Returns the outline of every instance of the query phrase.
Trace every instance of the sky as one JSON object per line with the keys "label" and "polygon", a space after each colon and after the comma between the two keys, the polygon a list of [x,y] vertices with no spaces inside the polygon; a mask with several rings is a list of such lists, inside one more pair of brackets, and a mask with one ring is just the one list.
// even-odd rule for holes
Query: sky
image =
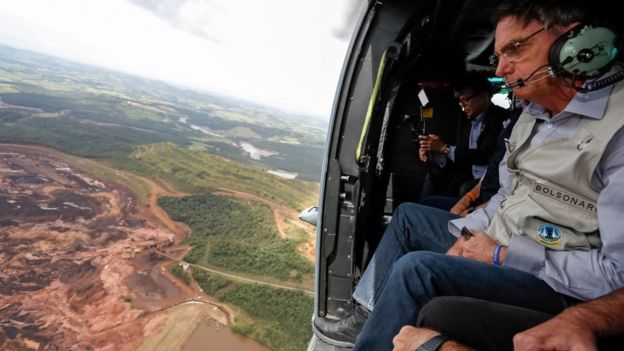
{"label": "sky", "polygon": [[0,0],[0,43],[84,63],[97,65],[205,91],[244,99],[294,112],[309,114],[328,119],[344,58],[363,0],[88,0]]}

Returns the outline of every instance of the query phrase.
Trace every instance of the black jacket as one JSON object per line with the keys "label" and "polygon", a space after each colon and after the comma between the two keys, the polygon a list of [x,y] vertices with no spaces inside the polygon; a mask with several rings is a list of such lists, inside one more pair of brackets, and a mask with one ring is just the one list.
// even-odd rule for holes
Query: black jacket
{"label": "black jacket", "polygon": [[453,167],[454,179],[452,188],[456,191],[463,182],[473,179],[472,170],[472,165],[481,165],[486,166],[494,154],[496,147],[497,138],[503,127],[503,122],[507,117],[509,111],[501,107],[491,104],[486,111],[481,128],[481,132],[477,141],[477,149],[469,149],[469,143],[471,123],[465,118],[460,125],[459,130],[458,141],[455,149]]}
{"label": "black jacket", "polygon": [[495,151],[490,161],[485,175],[481,183],[480,196],[480,203],[488,202],[493,195],[496,194],[500,187],[499,176],[499,165],[503,158],[506,151],[505,144],[505,139],[509,138],[512,130],[522,111],[522,109],[518,108],[509,113],[508,116],[509,121],[506,127],[503,129],[499,135]]}

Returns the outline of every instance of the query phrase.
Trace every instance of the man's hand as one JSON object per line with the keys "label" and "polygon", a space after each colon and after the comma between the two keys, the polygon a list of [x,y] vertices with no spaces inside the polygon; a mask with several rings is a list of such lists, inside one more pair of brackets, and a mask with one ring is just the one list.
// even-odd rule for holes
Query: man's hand
{"label": "man's hand", "polygon": [[424,150],[425,152],[429,152],[441,154],[445,145],[444,141],[437,135],[433,134],[427,135],[419,135],[420,150]]}
{"label": "man's hand", "polygon": [[462,236],[461,235],[449,250],[448,250],[446,254],[448,255],[455,256],[463,256],[463,247],[464,243],[468,240]]}
{"label": "man's hand", "polygon": [[423,162],[427,162],[428,158],[427,151],[423,150],[421,147],[419,150],[419,159]]}
{"label": "man's hand", "polygon": [[473,232],[474,236],[466,241],[462,246],[462,256],[480,261],[486,263],[493,263],[493,253],[496,243],[491,237],[486,234],[482,232]]}
{"label": "man's hand", "polygon": [[592,351],[597,350],[595,335],[591,332],[590,328],[580,324],[578,320],[571,318],[565,312],[550,320],[525,331],[514,336],[513,341],[515,351],[554,350],[585,351]]}
{"label": "man's hand", "polygon": [[[447,255],[459,256],[469,258],[491,264],[493,263],[493,254],[496,243],[491,237],[483,232],[472,232],[473,237],[466,239],[462,236],[460,236],[454,245],[447,251]],[[507,247],[503,247],[501,250],[499,260],[502,264],[506,253]]]}
{"label": "man's hand", "polygon": [[[440,333],[434,330],[426,328],[419,328],[407,325],[407,326],[402,327],[398,334],[393,339],[394,351],[413,351],[432,338]],[[441,346],[440,351],[473,351],[475,350],[452,340],[448,340]]]}
{"label": "man's hand", "polygon": [[439,332],[430,329],[424,328],[417,328],[413,326],[405,325],[407,326],[402,327],[398,334],[393,338],[394,351],[414,351],[418,347],[433,337],[440,334]]}

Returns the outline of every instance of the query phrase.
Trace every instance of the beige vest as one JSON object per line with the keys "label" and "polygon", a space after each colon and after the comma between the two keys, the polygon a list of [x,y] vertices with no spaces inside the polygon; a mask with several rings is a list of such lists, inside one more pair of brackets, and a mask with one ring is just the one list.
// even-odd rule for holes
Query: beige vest
{"label": "beige vest", "polygon": [[602,246],[598,229],[596,204],[599,193],[591,187],[591,179],[606,147],[613,136],[624,124],[624,83],[620,83],[614,89],[610,97],[604,117],[599,120],[591,118],[582,118],[576,134],[568,139],[560,139],[548,140],[525,151],[521,160],[516,159],[523,145],[530,142],[530,136],[536,120],[527,114],[522,114],[514,128],[507,147],[508,156],[507,167],[516,177],[511,193],[499,206],[490,226],[486,232],[502,244],[507,245],[511,234],[523,235],[532,240],[551,249],[562,250],[598,248]]}

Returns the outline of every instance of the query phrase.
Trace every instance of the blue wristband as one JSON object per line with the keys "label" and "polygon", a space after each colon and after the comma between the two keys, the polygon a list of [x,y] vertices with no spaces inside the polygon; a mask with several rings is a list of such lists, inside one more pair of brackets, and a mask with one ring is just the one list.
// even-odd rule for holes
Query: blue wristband
{"label": "blue wristband", "polygon": [[500,258],[500,252],[503,246],[503,245],[497,243],[495,248],[493,252],[493,264],[497,266],[499,266],[501,265]]}

